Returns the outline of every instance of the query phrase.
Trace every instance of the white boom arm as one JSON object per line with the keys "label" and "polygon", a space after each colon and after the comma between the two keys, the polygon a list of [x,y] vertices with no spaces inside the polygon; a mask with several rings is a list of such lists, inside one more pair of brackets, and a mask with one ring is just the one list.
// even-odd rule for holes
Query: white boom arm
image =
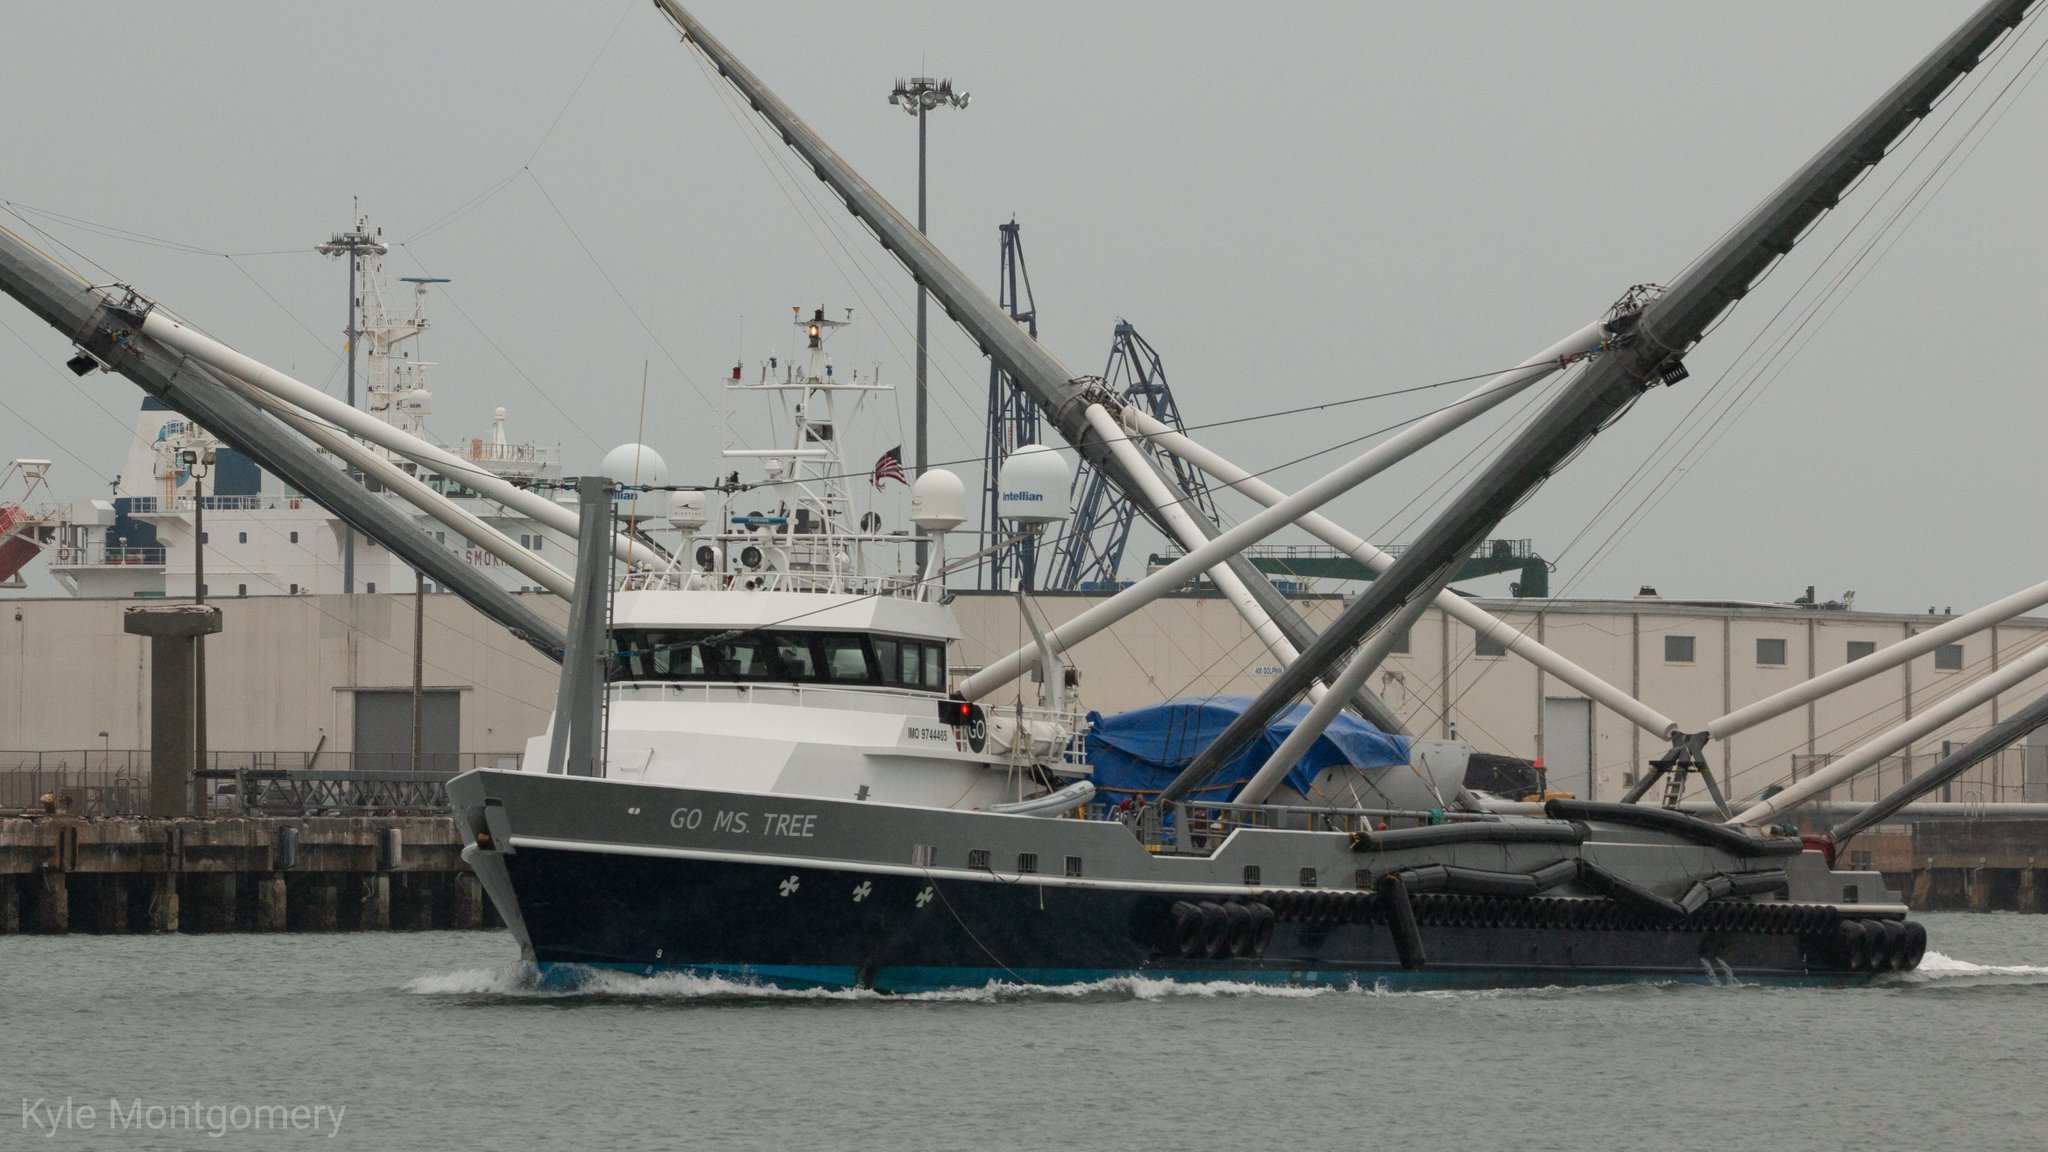
{"label": "white boom arm", "polygon": [[1714,739],[1723,739],[1913,659],[1936,648],[2048,603],[2048,582],[2043,582],[1923,632],[1746,706],[1710,722],[1705,731]]}
{"label": "white boom arm", "polygon": [[[1595,322],[1526,361],[1522,366],[1495,376],[1454,403],[1418,421],[1343,466],[1217,536],[1055,629],[1049,638],[1063,652],[1176,589],[1192,577],[1287,526],[1560,368],[1560,362],[1599,348],[1606,333],[1601,324]],[[998,659],[962,682],[958,690],[965,699],[978,699],[1028,671],[1038,660],[1036,646],[1027,646]]]}
{"label": "white boom arm", "polygon": [[362,448],[356,441],[239,379],[222,374],[224,379],[286,424],[333,455],[353,465],[415,507],[471,541],[549,591],[566,599],[572,594],[572,578],[488,524],[383,457]]}
{"label": "white boom arm", "polygon": [[[1436,595],[1434,603],[1441,610],[1596,701],[1662,740],[1679,730],[1676,722],[1461,596],[1447,590]],[[1134,434],[1141,435],[1218,480],[1268,508],[1285,499],[1286,494],[1134,406],[1124,408],[1123,420]],[[1302,528],[1375,571],[1384,572],[1393,565],[1395,558],[1319,513],[1309,513],[1298,521]]]}
{"label": "white boom arm", "polygon": [[1854,776],[1913,741],[1939,730],[2003,691],[2048,668],[2048,644],[2043,644],[2013,663],[1961,689],[1920,714],[1888,730],[1810,776],[1735,815],[1730,823],[1757,825]]}
{"label": "white boom arm", "polygon": [[[1137,445],[1101,404],[1090,404],[1085,414],[1089,423],[1139,484],[1145,498],[1152,503],[1174,532],[1182,548],[1191,551],[1207,543],[1207,538],[1194,523],[1180,496],[1169,489]],[[1281,664],[1291,663],[1299,654],[1276,623],[1259,605],[1248,588],[1229,566],[1220,563],[1207,570],[1216,587]],[[1311,688],[1311,694],[1320,700],[1320,684]]]}
{"label": "white boom arm", "polygon": [[[386,448],[463,484],[490,500],[573,538],[579,530],[576,513],[532,492],[520,488],[478,466],[272,368],[188,326],[160,309],[152,309],[142,323],[143,334],[348,432]],[[614,533],[611,549],[620,560],[645,566],[651,553],[648,545]]]}

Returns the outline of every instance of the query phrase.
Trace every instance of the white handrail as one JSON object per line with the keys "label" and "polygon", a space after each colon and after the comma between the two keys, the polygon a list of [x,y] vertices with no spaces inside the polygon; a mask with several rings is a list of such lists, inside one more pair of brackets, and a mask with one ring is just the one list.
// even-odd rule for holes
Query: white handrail
{"label": "white handrail", "polygon": [[2048,668],[2048,644],[2042,644],[2018,660],[1956,691],[1924,712],[1885,731],[1819,771],[1735,815],[1730,822],[1748,825],[1759,824],[1862,772],[1899,749],[1950,724],[1998,694]]}

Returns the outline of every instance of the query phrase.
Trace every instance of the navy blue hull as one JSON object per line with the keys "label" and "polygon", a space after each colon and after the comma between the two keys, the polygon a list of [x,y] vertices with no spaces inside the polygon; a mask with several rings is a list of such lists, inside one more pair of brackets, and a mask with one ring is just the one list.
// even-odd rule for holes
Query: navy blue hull
{"label": "navy blue hull", "polygon": [[[1828,946],[1835,924],[1802,924],[1791,907],[1761,916],[1749,904],[1718,909],[1680,927],[1660,926],[1604,901],[1418,897],[1415,911],[1426,963],[1404,968],[1383,902],[1366,893],[1251,893],[1220,897],[1126,888],[832,869],[739,861],[523,847],[501,858],[509,872],[536,963],[557,974],[585,966],[641,972],[690,971],[789,985],[859,986],[901,993],[990,983],[1068,984],[1135,975],[1190,981],[1488,987],[1653,981],[1863,982],[1874,973],[1853,970]],[[1264,931],[1218,932],[1190,949],[1183,922],[1203,900],[1211,917],[1230,902],[1259,914]]]}

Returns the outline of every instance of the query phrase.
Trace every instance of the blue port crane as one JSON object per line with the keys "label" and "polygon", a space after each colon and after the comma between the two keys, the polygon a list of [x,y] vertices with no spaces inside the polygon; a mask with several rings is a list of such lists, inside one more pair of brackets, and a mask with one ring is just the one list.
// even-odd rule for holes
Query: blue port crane
{"label": "blue port crane", "polygon": [[[1005,529],[999,517],[999,478],[1002,462],[1019,446],[1040,443],[1040,418],[1035,402],[992,357],[990,369],[982,503],[985,547],[991,547],[979,566],[981,588],[1006,591],[1013,579],[1021,580],[1025,588],[1033,588],[1037,562],[1037,537]],[[1021,242],[1020,226],[1015,219],[999,226],[1000,254],[997,304],[1036,341],[1038,336],[1035,306]],[[998,544],[1006,535],[1013,537],[1008,543]]]}
{"label": "blue port crane", "polygon": [[[1057,590],[1100,590],[1119,586],[1122,557],[1138,509],[1102,474],[1084,461],[1075,476],[1072,491],[1074,512],[1066,533],[1056,543],[1044,587]],[[1103,378],[1104,388],[1179,431],[1186,430],[1159,354],[1128,321],[1120,318],[1115,325],[1111,350]],[[1167,474],[1197,516],[1217,522],[1214,499],[1202,475],[1178,457],[1164,456]]]}

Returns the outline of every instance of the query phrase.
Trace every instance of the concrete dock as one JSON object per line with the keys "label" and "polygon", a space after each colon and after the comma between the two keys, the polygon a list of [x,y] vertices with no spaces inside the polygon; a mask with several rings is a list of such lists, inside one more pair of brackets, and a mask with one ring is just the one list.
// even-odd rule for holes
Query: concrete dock
{"label": "concrete dock", "polygon": [[2048,913],[2048,825],[2048,821],[2010,820],[1928,823],[1915,823],[1909,832],[1865,833],[1850,844],[1852,852],[1868,853],[1868,857],[1845,855],[1844,860],[1877,868],[1904,894],[1910,907],[1920,910]]}
{"label": "concrete dock", "polygon": [[474,874],[461,862],[457,828],[447,815],[340,817],[91,818],[56,816],[0,818],[0,934],[342,931],[481,929],[500,925]]}

